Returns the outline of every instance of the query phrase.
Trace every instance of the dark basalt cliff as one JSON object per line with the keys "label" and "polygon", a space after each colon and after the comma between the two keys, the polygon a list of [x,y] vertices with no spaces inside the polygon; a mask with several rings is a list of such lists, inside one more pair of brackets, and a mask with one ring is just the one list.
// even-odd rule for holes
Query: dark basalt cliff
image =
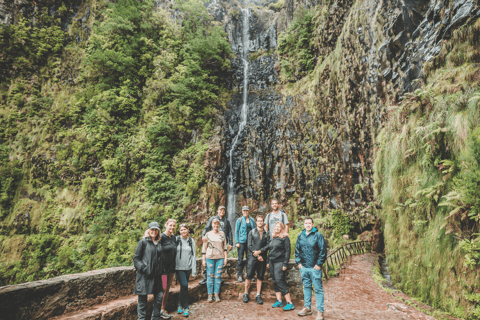
{"label": "dark basalt cliff", "polygon": [[[302,92],[295,92],[278,79],[279,57],[274,53],[279,35],[293,19],[295,12],[301,8],[313,8],[318,4],[299,1],[286,1],[284,7],[275,11],[268,8],[268,3],[249,2],[252,11],[249,21],[249,48],[251,60],[248,71],[248,115],[246,128],[240,133],[239,141],[234,150],[233,165],[237,213],[243,204],[250,204],[254,209],[264,212],[269,209],[266,204],[271,197],[279,197],[293,221],[297,214],[310,213],[318,209],[339,208],[350,214],[352,219],[364,225],[372,222],[371,208],[374,202],[372,163],[375,150],[375,135],[387,118],[386,104],[399,102],[405,93],[414,91],[422,82],[422,65],[440,52],[443,40],[448,39],[454,29],[475,20],[480,14],[480,9],[476,1],[358,1],[340,0],[332,3],[324,11],[319,58],[324,60],[324,67],[309,77],[315,88]],[[225,191],[230,170],[228,164],[232,141],[239,131],[239,122],[242,103],[243,65],[240,58],[244,12],[229,2],[218,1],[208,5],[209,9],[224,25],[237,58],[232,61],[232,71],[227,80],[232,88],[240,93],[228,104],[221,125],[221,149],[215,169],[217,181]],[[296,80],[302,81],[302,74],[300,70]]]}

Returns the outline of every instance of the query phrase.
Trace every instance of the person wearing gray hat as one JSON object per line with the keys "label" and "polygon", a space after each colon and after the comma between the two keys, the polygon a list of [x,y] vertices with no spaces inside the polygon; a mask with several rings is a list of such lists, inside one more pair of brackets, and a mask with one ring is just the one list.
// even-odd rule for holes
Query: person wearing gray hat
{"label": "person wearing gray hat", "polygon": [[137,314],[138,319],[142,320],[146,319],[147,297],[149,293],[154,295],[152,319],[157,320],[164,317],[161,313],[161,307],[163,296],[162,269],[163,270],[162,247],[159,242],[160,238],[160,225],[156,222],[151,222],[144,234],[144,237],[138,243],[133,258],[134,265],[137,272],[134,290],[134,294],[138,295]]}
{"label": "person wearing gray hat", "polygon": [[[212,217],[208,220],[206,225],[202,233],[202,239],[205,244],[207,241],[206,234],[210,231],[212,231],[212,223],[214,219],[218,219],[220,223],[220,231],[224,232],[228,246],[228,251],[232,250],[233,246],[233,234],[231,225],[226,215],[226,210],[225,206],[219,206],[217,213],[217,215]],[[206,272],[205,268],[203,272],[204,278],[200,282],[201,285],[205,285],[207,283]]]}
{"label": "person wearing gray hat", "polygon": [[248,235],[251,230],[255,229],[255,224],[254,220],[249,215],[249,206],[242,206],[242,214],[243,216],[236,221],[235,232],[235,237],[236,245],[238,253],[237,264],[237,269],[238,283],[243,281],[242,273],[245,265],[244,261],[244,257],[246,257],[248,252],[247,243],[247,239]]}

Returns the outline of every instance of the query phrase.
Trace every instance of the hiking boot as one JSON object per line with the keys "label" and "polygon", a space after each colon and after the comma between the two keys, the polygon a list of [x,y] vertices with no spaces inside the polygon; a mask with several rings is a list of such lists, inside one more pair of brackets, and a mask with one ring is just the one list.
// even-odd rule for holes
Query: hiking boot
{"label": "hiking boot", "polygon": [[312,313],[311,309],[306,307],[304,307],[299,313],[298,311],[298,315],[301,316],[311,315]]}
{"label": "hiking boot", "polygon": [[262,305],[263,303],[263,302],[260,295],[257,295],[255,299],[256,303]]}
{"label": "hiking boot", "polygon": [[248,303],[249,301],[248,293],[244,293],[243,297],[243,301],[244,303]]}
{"label": "hiking boot", "polygon": [[239,276],[237,280],[239,282],[243,282],[243,280],[242,276]]}
{"label": "hiking boot", "polygon": [[319,311],[318,311],[317,315],[316,320],[324,320],[323,312]]}
{"label": "hiking boot", "polygon": [[189,315],[189,308],[185,308],[187,309],[184,309],[183,315],[184,317],[188,317]]}
{"label": "hiking boot", "polygon": [[179,314],[183,313],[183,308],[180,306],[178,306],[177,311],[178,315]]}
{"label": "hiking boot", "polygon": [[221,301],[218,294],[215,294],[214,298],[215,300],[215,302],[220,302]]}
{"label": "hiking boot", "polygon": [[171,317],[171,316],[165,313],[164,310],[161,310],[160,314],[160,318],[163,319],[170,319]]}
{"label": "hiking boot", "polygon": [[205,285],[207,282],[207,278],[205,277],[198,283],[201,285]]}
{"label": "hiking boot", "polygon": [[289,311],[294,310],[294,305],[292,303],[288,303],[287,301],[287,303],[283,309],[285,311]]}
{"label": "hiking boot", "polygon": [[210,294],[209,294],[207,299],[207,303],[212,303],[213,301],[212,295]]}
{"label": "hiking boot", "polygon": [[283,301],[281,300],[277,300],[272,306],[272,308],[276,308],[283,307]]}

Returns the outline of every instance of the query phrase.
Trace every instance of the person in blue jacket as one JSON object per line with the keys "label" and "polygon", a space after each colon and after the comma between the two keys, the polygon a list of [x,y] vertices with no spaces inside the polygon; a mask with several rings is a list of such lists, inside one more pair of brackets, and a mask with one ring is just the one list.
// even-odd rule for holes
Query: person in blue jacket
{"label": "person in blue jacket", "polygon": [[316,320],[323,320],[324,304],[324,299],[322,283],[322,266],[325,262],[327,254],[327,250],[323,236],[317,229],[313,227],[313,219],[307,216],[304,220],[304,225],[305,229],[300,233],[297,239],[295,251],[295,261],[301,273],[304,290],[304,299],[305,307],[297,314],[300,316],[312,315],[311,306],[312,284],[313,284],[315,290],[317,309],[317,315]]}
{"label": "person in blue jacket", "polygon": [[253,218],[249,217],[249,206],[242,206],[242,218],[237,219],[235,229],[235,240],[238,253],[237,266],[237,270],[238,282],[242,282],[243,280],[242,276],[245,263],[244,262],[244,256],[246,257],[248,252],[247,243],[247,239],[248,235],[251,230],[255,229],[255,223]]}

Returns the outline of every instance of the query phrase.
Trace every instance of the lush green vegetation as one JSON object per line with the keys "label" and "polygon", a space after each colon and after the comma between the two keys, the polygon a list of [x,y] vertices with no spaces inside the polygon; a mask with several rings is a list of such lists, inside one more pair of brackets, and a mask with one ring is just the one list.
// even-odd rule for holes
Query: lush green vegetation
{"label": "lush green vegetation", "polygon": [[[26,20],[0,29],[0,41],[2,48],[0,70],[3,76],[0,86],[0,241],[1,262],[0,285],[41,279],[61,274],[119,265],[131,264],[132,253],[148,221],[155,219],[161,223],[171,217],[181,218],[185,207],[193,204],[207,192],[204,162],[217,108],[228,96],[219,78],[230,68],[231,49],[222,28],[215,24],[200,1],[190,0],[176,3],[176,8],[187,14],[181,25],[173,22],[166,11],[153,9],[153,1],[120,0],[115,2],[89,1],[96,18],[86,22],[93,29],[88,41],[76,43],[75,38],[59,27],[59,19],[31,25]],[[208,188],[216,188],[213,181]]]}
{"label": "lush green vegetation", "polygon": [[472,80],[478,76],[480,21],[473,25],[457,30],[440,55],[427,68],[428,82],[426,86],[412,94],[397,107],[392,107],[390,120],[378,136],[380,147],[375,164],[375,175],[376,189],[383,208],[381,213],[385,222],[386,253],[392,278],[405,292],[439,308],[443,308],[462,318],[477,319],[480,314],[478,289],[479,279],[479,209],[480,153],[480,90],[478,82]]}

